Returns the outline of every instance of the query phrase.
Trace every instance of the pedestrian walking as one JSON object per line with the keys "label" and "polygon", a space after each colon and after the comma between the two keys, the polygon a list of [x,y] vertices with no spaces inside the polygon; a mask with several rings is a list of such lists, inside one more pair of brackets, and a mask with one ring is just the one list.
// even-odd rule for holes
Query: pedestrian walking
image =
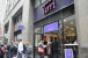
{"label": "pedestrian walking", "polygon": [[7,47],[7,43],[6,43],[2,46],[1,50],[2,49],[4,57],[5,58],[7,57],[7,51],[8,53]]}
{"label": "pedestrian walking", "polygon": [[20,58],[22,58],[23,52],[23,44],[22,39],[20,39],[18,45],[17,49],[18,51],[17,50],[18,54],[17,57]]}
{"label": "pedestrian walking", "polygon": [[7,58],[12,58],[12,54],[11,47],[10,43],[7,47],[8,52],[7,53]]}
{"label": "pedestrian walking", "polygon": [[16,44],[14,44],[12,49],[13,55],[13,57],[16,57],[17,53],[17,48]]}
{"label": "pedestrian walking", "polygon": [[27,58],[27,49],[26,44],[23,44],[23,52],[22,56],[23,58]]}

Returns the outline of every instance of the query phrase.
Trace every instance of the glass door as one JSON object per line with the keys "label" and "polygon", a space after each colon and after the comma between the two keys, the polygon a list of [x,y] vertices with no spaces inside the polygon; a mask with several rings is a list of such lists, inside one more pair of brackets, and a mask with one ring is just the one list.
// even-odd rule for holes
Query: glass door
{"label": "glass door", "polygon": [[47,46],[46,49],[44,57],[48,56],[46,57],[50,58],[63,58],[63,54],[64,56],[63,51],[63,43],[62,45],[63,41],[62,43],[63,37],[61,33],[63,31],[60,30],[61,26],[61,23],[58,21],[54,22],[52,22],[48,24],[44,25],[44,32],[43,37],[44,35],[43,40],[43,45],[46,45]]}

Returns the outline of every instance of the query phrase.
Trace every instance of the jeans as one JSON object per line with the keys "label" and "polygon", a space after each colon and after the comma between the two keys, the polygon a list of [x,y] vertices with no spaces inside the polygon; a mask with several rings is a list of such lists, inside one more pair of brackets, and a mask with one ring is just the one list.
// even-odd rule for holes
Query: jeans
{"label": "jeans", "polygon": [[17,58],[22,58],[22,53],[18,52],[17,54]]}

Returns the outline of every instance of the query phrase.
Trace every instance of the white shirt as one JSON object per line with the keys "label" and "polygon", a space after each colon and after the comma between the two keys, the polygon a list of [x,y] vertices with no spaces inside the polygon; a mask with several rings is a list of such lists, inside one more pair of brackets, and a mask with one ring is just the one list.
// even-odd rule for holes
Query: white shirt
{"label": "white shirt", "polygon": [[18,45],[18,52],[20,52],[20,54],[23,50],[23,43],[21,41]]}

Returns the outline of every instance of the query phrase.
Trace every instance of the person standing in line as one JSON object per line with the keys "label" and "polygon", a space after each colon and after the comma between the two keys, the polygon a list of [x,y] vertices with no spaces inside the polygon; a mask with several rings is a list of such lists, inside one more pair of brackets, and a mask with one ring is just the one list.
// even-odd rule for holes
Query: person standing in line
{"label": "person standing in line", "polygon": [[17,56],[18,58],[22,58],[23,50],[23,44],[22,39],[20,39],[18,45],[17,49],[18,51],[18,55]]}
{"label": "person standing in line", "polygon": [[2,50],[4,54],[4,58],[6,58],[8,50],[7,49],[7,43],[5,43],[2,48]]}
{"label": "person standing in line", "polygon": [[3,45],[0,45],[0,58],[4,58],[4,54],[2,49]]}
{"label": "person standing in line", "polygon": [[52,44],[52,57],[55,58],[59,58],[59,56],[57,55],[59,55],[58,51],[59,53],[59,46],[58,42],[59,42],[56,36],[54,39],[54,42]]}
{"label": "person standing in line", "polygon": [[48,43],[48,54],[49,58],[52,58],[52,49],[53,37],[51,35],[50,40]]}
{"label": "person standing in line", "polygon": [[[43,44],[43,40],[41,38],[39,44],[38,42],[37,52],[40,57],[40,58],[44,58],[44,51]],[[41,50],[42,48],[42,52]],[[40,50],[40,48],[41,48],[41,49]]]}
{"label": "person standing in line", "polygon": [[17,56],[17,47],[16,43],[14,43],[12,49],[13,54],[13,58],[16,58]]}
{"label": "person standing in line", "polygon": [[43,42],[44,54],[44,58],[48,58],[48,50],[47,45],[47,41],[45,41]]}
{"label": "person standing in line", "polygon": [[7,58],[12,58],[12,54],[11,47],[10,43],[7,47],[8,52],[7,53]]}

